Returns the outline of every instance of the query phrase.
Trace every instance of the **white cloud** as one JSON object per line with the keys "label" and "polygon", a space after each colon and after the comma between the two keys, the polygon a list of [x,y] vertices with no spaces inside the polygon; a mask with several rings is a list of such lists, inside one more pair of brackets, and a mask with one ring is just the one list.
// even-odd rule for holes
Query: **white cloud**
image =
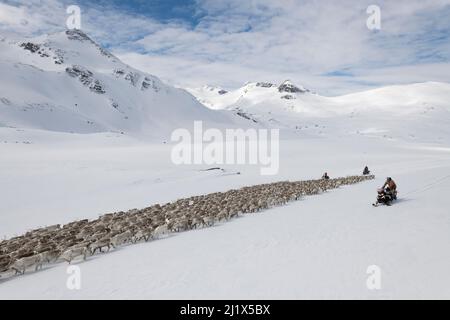
{"label": "white cloud", "polygon": [[[439,76],[432,72],[424,72],[430,65],[429,61],[419,61],[423,53],[440,55],[448,59],[433,66],[447,66],[450,53],[448,49],[449,35],[446,42],[436,45],[428,33],[440,28],[449,31],[450,23],[444,19],[436,21],[432,18],[441,10],[445,9],[450,13],[449,1],[381,1],[382,31],[375,33],[366,28],[366,8],[371,2],[363,1],[199,1],[200,8],[206,16],[195,28],[178,27],[149,34],[138,42],[149,53],[140,55],[121,54],[122,58],[134,65],[154,72],[158,71],[162,77],[184,85],[191,85],[213,80],[226,86],[237,86],[248,80],[264,80],[289,78],[326,93],[346,92],[367,87],[407,81],[425,81],[435,79],[450,81],[450,76],[443,73]],[[323,76],[339,69],[354,73],[354,77]],[[408,74],[392,76],[400,70],[408,70]],[[169,67],[161,67],[165,60]],[[378,70],[384,70],[385,78]]]}
{"label": "white cloud", "polygon": [[[450,82],[449,64],[450,52],[450,0],[400,0],[394,1],[380,0],[376,3],[381,7],[382,29],[378,32],[369,31],[366,26],[366,8],[373,2],[368,0],[315,1],[311,0],[227,0],[197,0],[197,24],[180,21],[161,22],[138,13],[119,11],[112,6],[103,7],[93,4],[82,7],[83,28],[96,39],[110,46],[114,53],[131,65],[154,74],[172,83],[183,86],[195,86],[210,83],[230,88],[242,85],[245,81],[281,81],[287,78],[326,94],[347,92],[368,87],[395,83],[435,80]],[[13,5],[1,4],[0,9],[0,30],[24,34],[61,28],[65,20],[65,6],[69,2],[52,0],[40,1],[34,0]],[[28,21],[23,27],[18,21]]]}
{"label": "white cloud", "polygon": [[30,36],[53,31],[60,25],[64,27],[65,19],[65,8],[62,4],[55,0],[37,1],[39,0],[30,0],[21,4],[20,1],[13,1],[14,4],[0,3],[0,31],[3,34],[13,38],[17,37]]}
{"label": "white cloud", "polygon": [[27,23],[26,19],[25,18],[26,16],[25,11],[23,7],[15,7],[0,3],[0,21],[2,24],[6,24],[10,26],[14,26],[16,27]]}

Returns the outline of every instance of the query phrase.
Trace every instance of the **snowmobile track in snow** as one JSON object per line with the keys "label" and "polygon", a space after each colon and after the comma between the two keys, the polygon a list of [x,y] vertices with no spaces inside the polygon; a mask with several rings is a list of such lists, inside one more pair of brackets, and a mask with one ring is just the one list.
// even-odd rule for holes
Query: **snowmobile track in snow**
{"label": "snowmobile track in snow", "polygon": [[44,264],[49,264],[61,261],[70,262],[81,257],[85,259],[90,255],[129,243],[135,243],[139,241],[157,239],[166,234],[211,226],[220,222],[225,222],[242,214],[252,213],[278,206],[300,199],[302,196],[318,194],[327,190],[364,181],[374,179],[373,175],[368,176],[353,176],[330,179],[311,180],[290,182],[286,181],[257,185],[186,198],[162,205],[158,204],[142,209],[134,209],[124,212],[107,213],[94,220],[85,219],[71,222],[62,226],[58,224],[29,231],[22,235],[0,242],[0,276],[24,273],[27,268],[33,268],[37,271]]}

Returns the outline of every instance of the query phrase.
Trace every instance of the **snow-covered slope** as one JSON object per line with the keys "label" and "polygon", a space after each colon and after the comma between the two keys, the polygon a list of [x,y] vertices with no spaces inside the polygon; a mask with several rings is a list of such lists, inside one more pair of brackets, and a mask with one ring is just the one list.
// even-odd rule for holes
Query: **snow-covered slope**
{"label": "snow-covered slope", "polygon": [[[46,132],[64,140],[64,144],[32,144],[0,143],[0,194],[0,236],[12,236],[37,227],[86,218],[95,218],[102,213],[145,207],[154,203],[163,203],[184,197],[232,189],[263,182],[317,178],[326,170],[333,177],[360,173],[366,163],[376,176],[376,180],[342,188],[293,202],[288,205],[241,217],[213,227],[174,234],[167,238],[120,247],[108,253],[91,257],[85,262],[73,262],[81,269],[81,290],[71,290],[66,286],[69,276],[67,272],[68,264],[49,264],[37,272],[29,271],[23,276],[0,279],[0,299],[30,298],[35,299],[93,299],[97,298],[114,299],[276,299],[323,298],[392,299],[397,298],[450,299],[449,255],[450,233],[449,197],[450,179],[450,149],[360,136],[342,138],[283,140],[280,147],[280,173],[276,176],[261,176],[258,169],[250,166],[225,166],[226,171],[201,171],[192,166],[176,167],[169,162],[170,146],[139,144],[128,141],[119,146],[111,144],[130,137],[120,135],[108,144],[98,135],[57,134]],[[377,189],[388,175],[394,177],[399,189],[399,200],[391,207],[371,207]],[[375,264],[381,269],[381,290],[369,290],[366,285],[367,267]],[[240,176],[226,173],[240,171]],[[84,139],[83,145],[73,139]]]}
{"label": "snow-covered slope", "polygon": [[212,111],[197,102],[193,96],[184,90],[166,85],[156,77],[131,68],[97,44],[81,31],[77,30],[68,31],[26,40],[21,42],[11,42],[4,39],[0,42],[0,126],[39,129],[68,132],[86,133],[110,131],[159,136],[163,136],[175,128],[191,126],[193,120],[202,120],[218,126],[229,123],[230,119],[225,113]]}
{"label": "snow-covered slope", "polygon": [[237,90],[227,92],[222,89],[207,86],[197,89],[189,89],[202,103],[211,108],[233,110],[237,112],[242,116],[271,127],[285,128],[297,131],[300,135],[315,135],[313,136],[360,134],[380,137],[443,142],[450,136],[450,84],[432,82],[407,85],[392,86],[358,93],[335,97],[323,97],[289,81],[285,81],[279,85],[268,83],[250,83]]}

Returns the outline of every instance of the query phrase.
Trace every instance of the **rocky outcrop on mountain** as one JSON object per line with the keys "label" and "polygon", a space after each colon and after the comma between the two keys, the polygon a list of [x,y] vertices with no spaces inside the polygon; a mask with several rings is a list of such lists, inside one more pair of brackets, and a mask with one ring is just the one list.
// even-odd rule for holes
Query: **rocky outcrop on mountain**
{"label": "rocky outcrop on mountain", "polygon": [[233,111],[235,111],[237,115],[243,118],[251,121],[255,123],[258,123],[258,121],[252,117],[253,116],[245,112],[242,109],[238,108],[237,108]]}
{"label": "rocky outcrop on mountain", "polygon": [[289,81],[285,81],[278,87],[278,91],[280,92],[293,93],[303,93],[308,92],[308,90],[303,88],[299,88]]}
{"label": "rocky outcrop on mountain", "polygon": [[154,90],[152,91],[158,92],[160,89],[157,84],[156,81],[148,77],[145,77],[144,80],[141,85],[141,90],[145,90],[151,88]]}
{"label": "rocky outcrop on mountain", "polygon": [[114,69],[113,72],[114,75],[116,75],[116,77],[121,77],[125,75],[125,70],[123,69]]}
{"label": "rocky outcrop on mountain", "polygon": [[144,76],[144,78],[141,82],[140,80],[143,76],[139,73],[134,71],[129,71],[122,69],[114,69],[113,74],[118,78],[122,78],[127,81],[133,86],[136,87],[140,87],[141,91],[143,91],[151,88],[153,91],[158,92],[160,89],[156,81],[148,76]]}
{"label": "rocky outcrop on mountain", "polygon": [[88,41],[94,44],[94,41],[88,37],[85,33],[78,29],[70,29],[65,32],[69,40],[86,41]]}
{"label": "rocky outcrop on mountain", "polygon": [[107,57],[109,58],[116,59],[112,54],[100,46],[94,41],[86,34],[82,31],[78,29],[70,29],[72,30],[68,30],[65,32],[69,40],[72,40],[84,42],[86,41],[89,42],[97,48],[102,55]]}
{"label": "rocky outcrop on mountain", "polygon": [[99,80],[95,80],[94,83],[89,86],[89,88],[92,92],[100,94],[102,94],[106,92],[103,87]]}
{"label": "rocky outcrop on mountain", "polygon": [[140,74],[136,72],[131,72],[131,71],[126,74],[124,79],[128,81],[134,86],[138,83],[140,76]]}
{"label": "rocky outcrop on mountain", "polygon": [[[32,53],[38,52],[40,49],[40,45],[29,42],[25,42],[19,45],[24,48],[26,50],[30,51]],[[39,53],[41,53],[40,51]]]}
{"label": "rocky outcrop on mountain", "polygon": [[54,63],[57,64],[63,64],[64,62],[64,51],[61,49],[56,49],[54,52],[54,57],[53,55]]}
{"label": "rocky outcrop on mountain", "polygon": [[64,61],[64,56],[63,58],[64,51],[60,49],[52,50],[48,43],[39,44],[31,42],[24,42],[19,44],[19,46],[33,54],[37,54],[41,57],[43,58],[47,58],[51,57],[54,61],[55,64],[62,64]]}
{"label": "rocky outcrop on mountain", "polygon": [[66,68],[66,71],[71,77],[78,78],[81,83],[85,86],[89,87],[89,89],[93,92],[98,94],[102,94],[106,92],[103,86],[99,80],[95,79],[93,73],[85,68],[81,66],[77,65],[74,65],[74,66]]}
{"label": "rocky outcrop on mountain", "polygon": [[257,82],[256,85],[257,87],[261,87],[266,88],[276,87],[276,85],[268,82]]}

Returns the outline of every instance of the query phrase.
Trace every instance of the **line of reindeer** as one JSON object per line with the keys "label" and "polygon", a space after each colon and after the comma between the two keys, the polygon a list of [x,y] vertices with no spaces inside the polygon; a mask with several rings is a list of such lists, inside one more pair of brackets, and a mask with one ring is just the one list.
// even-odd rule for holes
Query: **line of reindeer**
{"label": "line of reindeer", "polygon": [[162,205],[158,204],[139,210],[135,209],[105,214],[94,220],[85,219],[71,222],[62,226],[58,224],[29,231],[22,235],[0,242],[0,275],[11,274],[24,274],[28,268],[40,269],[45,264],[66,261],[70,263],[76,258],[86,260],[88,256],[126,244],[157,239],[168,233],[182,231],[211,226],[217,223],[227,221],[240,215],[256,212],[297,200],[303,196],[318,194],[326,190],[336,188],[374,178],[374,176],[351,176],[342,178],[300,181],[294,182],[285,181],[258,185],[186,198]]}

